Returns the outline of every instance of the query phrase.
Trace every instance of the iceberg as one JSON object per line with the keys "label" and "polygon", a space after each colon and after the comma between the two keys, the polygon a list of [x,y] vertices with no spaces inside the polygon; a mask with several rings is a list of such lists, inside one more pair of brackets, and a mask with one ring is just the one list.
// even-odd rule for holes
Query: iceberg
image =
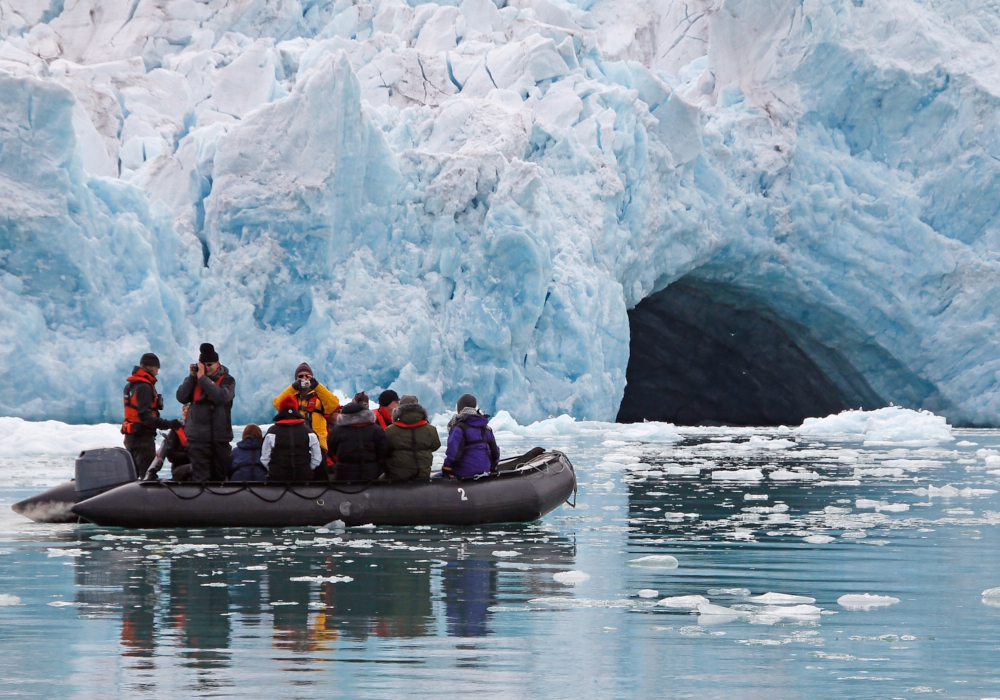
{"label": "iceberg", "polygon": [[[777,378],[811,396],[833,386],[845,407],[896,405],[933,411],[957,424],[1000,424],[1000,257],[1000,154],[997,11],[903,0],[879,3],[833,0],[812,3],[710,2],[627,4],[617,0],[470,0],[439,2],[300,0],[139,3],[111,0],[42,3],[11,0],[0,13],[0,327],[0,416],[98,423],[120,421],[122,381],[143,351],[159,354],[169,417],[180,411],[171,397],[201,341],[213,342],[238,383],[234,419],[260,422],[302,359],[343,396],[386,389],[417,394],[431,414],[449,410],[461,393],[473,392],[489,414],[504,409],[523,426],[563,414],[587,421],[614,421],[623,400],[631,348],[629,310],[669,289],[682,289],[779,330],[802,371]],[[907,430],[887,426],[860,432],[871,442],[909,443]],[[710,337],[714,329],[696,319],[690,337]],[[664,433],[637,423],[635,440]],[[799,435],[815,434],[832,426],[805,425]]]}

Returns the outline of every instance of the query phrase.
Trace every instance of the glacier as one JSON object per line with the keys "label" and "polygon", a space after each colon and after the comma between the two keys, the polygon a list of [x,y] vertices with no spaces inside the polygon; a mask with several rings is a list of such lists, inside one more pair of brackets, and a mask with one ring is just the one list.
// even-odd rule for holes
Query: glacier
{"label": "glacier", "polygon": [[623,397],[630,351],[629,309],[676,283],[773,320],[834,382],[861,387],[872,402],[933,410],[955,424],[1000,425],[1000,254],[1000,8],[983,0],[637,0],[410,0],[0,0],[0,415],[81,422],[118,421],[122,380],[143,351],[159,353],[168,402],[201,341],[214,342],[238,383],[235,419],[259,421],[302,359],[343,395],[386,388],[417,394],[431,412],[444,411],[462,392],[476,393],[487,412],[505,410],[522,424],[560,414],[598,421],[614,420]]}

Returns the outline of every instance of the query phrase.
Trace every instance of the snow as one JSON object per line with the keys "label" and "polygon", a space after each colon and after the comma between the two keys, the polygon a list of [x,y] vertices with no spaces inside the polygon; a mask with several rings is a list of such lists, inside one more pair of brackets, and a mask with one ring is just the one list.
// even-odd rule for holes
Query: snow
{"label": "snow", "polygon": [[[624,4],[619,0],[520,0],[501,9],[487,0],[439,3],[232,0],[133,3],[80,0],[70,3],[7,2],[0,14],[0,196],[6,204],[0,258],[0,414],[80,422],[118,421],[122,380],[144,350],[160,354],[168,415],[177,415],[171,396],[201,341],[214,342],[237,381],[236,420],[260,422],[303,358],[341,395],[391,388],[418,395],[432,413],[443,412],[465,391],[476,393],[489,414],[505,409],[523,425],[564,414],[583,420],[612,421],[623,394],[629,342],[628,308],[681,277],[711,285],[778,319],[823,368],[881,398],[963,422],[996,423],[1000,417],[997,241],[999,235],[998,31],[945,4],[902,0],[774,5],[752,0],[718,11],[713,1]],[[804,425],[797,434],[826,430],[893,444],[948,440],[946,425],[875,413]],[[630,439],[656,439],[665,429],[639,424]]]}

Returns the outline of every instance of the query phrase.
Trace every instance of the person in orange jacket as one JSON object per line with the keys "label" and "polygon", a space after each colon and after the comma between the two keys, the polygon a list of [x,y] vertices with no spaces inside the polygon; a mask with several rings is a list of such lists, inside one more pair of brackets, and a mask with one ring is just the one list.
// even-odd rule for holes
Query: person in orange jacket
{"label": "person in orange jacket", "polygon": [[160,417],[160,412],[163,408],[162,396],[156,391],[157,375],[161,366],[158,357],[152,353],[145,353],[133,370],[123,391],[124,416],[121,431],[124,436],[124,445],[132,457],[138,479],[142,479],[150,465],[156,458],[155,438],[158,430],[180,429],[182,425],[179,420],[168,420]]}
{"label": "person in orange jacket", "polygon": [[300,413],[317,436],[324,458],[321,464],[326,462],[328,432],[327,421],[340,407],[339,399],[316,379],[310,365],[303,362],[296,369],[293,383],[273,400],[274,408],[279,411],[283,399],[288,396],[297,396]]}

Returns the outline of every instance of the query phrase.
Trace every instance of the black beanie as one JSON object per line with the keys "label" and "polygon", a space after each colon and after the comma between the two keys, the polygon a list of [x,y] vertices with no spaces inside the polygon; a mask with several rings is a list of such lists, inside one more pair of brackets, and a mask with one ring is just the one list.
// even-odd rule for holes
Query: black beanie
{"label": "black beanie", "polygon": [[146,353],[142,355],[139,363],[140,367],[153,367],[160,368],[160,362],[156,354],[150,353]]}
{"label": "black beanie", "polygon": [[458,400],[456,409],[459,413],[465,408],[476,408],[478,403],[476,397],[470,394],[463,394]]}
{"label": "black beanie", "polygon": [[199,363],[215,362],[219,362],[219,355],[215,350],[213,345],[209,343],[204,343],[200,345]]}
{"label": "black beanie", "polygon": [[368,409],[368,407],[354,401],[348,403],[342,408],[341,412],[348,415],[360,413],[363,411]]}
{"label": "black beanie", "polygon": [[399,395],[393,390],[385,390],[379,395],[378,402],[380,407],[384,407],[389,406],[393,402],[399,402]]}

